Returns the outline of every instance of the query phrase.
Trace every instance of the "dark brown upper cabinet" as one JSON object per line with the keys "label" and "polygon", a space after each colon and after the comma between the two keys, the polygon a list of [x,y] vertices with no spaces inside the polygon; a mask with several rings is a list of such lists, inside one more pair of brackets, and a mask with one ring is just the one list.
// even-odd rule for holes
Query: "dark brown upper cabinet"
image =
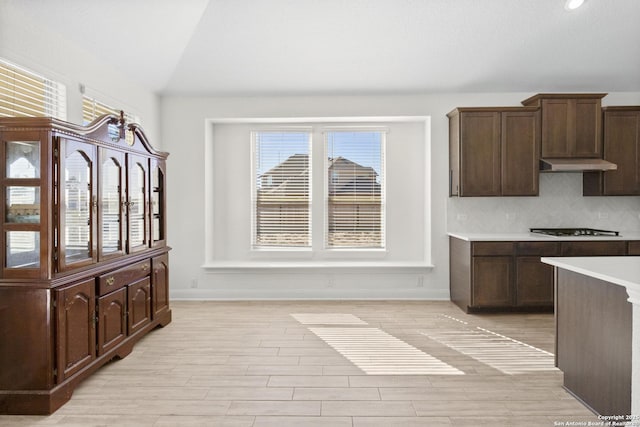
{"label": "dark brown upper cabinet", "polygon": [[640,106],[618,106],[603,108],[603,124],[604,130],[603,149],[604,159],[617,165],[617,170],[585,173],[583,177],[583,195],[588,196],[625,196],[640,195]]}
{"label": "dark brown upper cabinet", "polygon": [[540,118],[539,109],[535,107],[481,107],[477,108],[458,108],[449,113],[450,169],[450,196],[538,196],[538,184],[540,143]]}
{"label": "dark brown upper cabinet", "polygon": [[537,107],[541,108],[541,127],[542,135],[541,158],[602,158],[602,130],[601,99],[607,94],[599,93],[590,93],[588,94],[538,94],[523,101],[522,104],[526,106]]}

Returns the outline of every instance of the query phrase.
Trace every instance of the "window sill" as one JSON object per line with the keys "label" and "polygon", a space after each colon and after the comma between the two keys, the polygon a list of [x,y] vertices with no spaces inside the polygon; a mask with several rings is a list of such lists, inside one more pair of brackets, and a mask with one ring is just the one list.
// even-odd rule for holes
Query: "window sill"
{"label": "window sill", "polygon": [[365,261],[337,262],[327,261],[317,262],[265,261],[258,261],[254,262],[210,262],[201,266],[205,271],[214,272],[226,271],[231,272],[236,271],[240,272],[266,270],[283,270],[304,271],[313,270],[324,271],[334,269],[343,271],[348,270],[367,272],[371,272],[373,270],[377,272],[384,271],[401,270],[419,273],[434,267],[433,265],[418,261],[414,262],[387,262]]}

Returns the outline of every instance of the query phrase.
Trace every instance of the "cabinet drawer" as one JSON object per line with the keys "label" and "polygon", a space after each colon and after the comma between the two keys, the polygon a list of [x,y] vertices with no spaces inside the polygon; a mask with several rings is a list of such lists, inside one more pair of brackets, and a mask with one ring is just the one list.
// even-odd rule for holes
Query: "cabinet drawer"
{"label": "cabinet drawer", "polygon": [[517,242],[517,255],[522,256],[555,256],[559,255],[560,251],[560,246],[559,242]]}
{"label": "cabinet drawer", "polygon": [[640,241],[629,241],[628,244],[628,255],[636,256],[640,256]]}
{"label": "cabinet drawer", "polygon": [[591,241],[587,242],[561,242],[561,256],[621,256],[626,255],[627,247],[627,242],[623,241]]}
{"label": "cabinet drawer", "polygon": [[472,256],[508,256],[513,255],[514,249],[514,242],[474,242],[472,245]]}
{"label": "cabinet drawer", "polygon": [[144,277],[150,274],[151,267],[150,260],[145,260],[103,275],[98,278],[99,285],[99,295],[101,296],[120,288]]}

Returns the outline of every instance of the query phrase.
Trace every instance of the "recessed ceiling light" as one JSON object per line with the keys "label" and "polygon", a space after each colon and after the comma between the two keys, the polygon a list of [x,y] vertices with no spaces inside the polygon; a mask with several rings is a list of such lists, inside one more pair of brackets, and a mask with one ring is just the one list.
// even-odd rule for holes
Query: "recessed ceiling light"
{"label": "recessed ceiling light", "polygon": [[576,9],[580,7],[584,2],[584,0],[566,0],[565,7],[566,10],[571,11]]}

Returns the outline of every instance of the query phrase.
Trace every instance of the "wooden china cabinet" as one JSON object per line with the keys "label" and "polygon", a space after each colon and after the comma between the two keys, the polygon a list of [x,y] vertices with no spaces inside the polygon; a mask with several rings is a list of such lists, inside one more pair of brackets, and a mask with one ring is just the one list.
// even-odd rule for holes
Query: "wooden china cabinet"
{"label": "wooden china cabinet", "polygon": [[169,304],[168,253],[170,249],[166,244],[165,203],[166,153],[154,150],[139,125],[125,123],[123,117],[105,115],[85,127],[50,118],[0,118],[0,174],[5,203],[1,207],[0,258],[3,262],[0,277],[0,414],[50,414],[69,400],[77,384],[111,359],[125,357],[140,338],[157,326],[165,326],[172,320]]}

